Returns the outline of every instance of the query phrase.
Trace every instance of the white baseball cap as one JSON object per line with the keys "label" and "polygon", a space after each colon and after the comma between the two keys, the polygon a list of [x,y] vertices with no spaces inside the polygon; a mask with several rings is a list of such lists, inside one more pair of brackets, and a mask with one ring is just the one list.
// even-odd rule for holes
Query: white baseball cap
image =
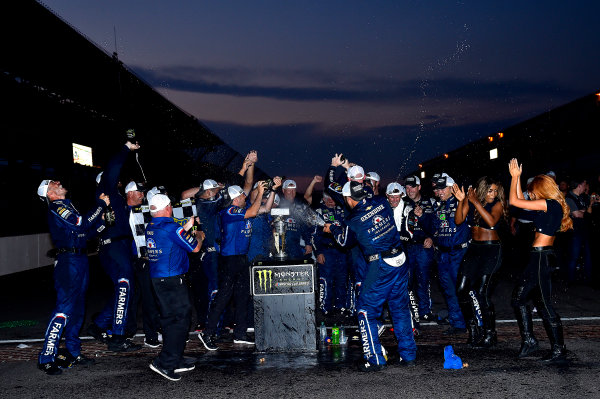
{"label": "white baseball cap", "polygon": [[241,187],[237,185],[233,185],[228,187],[228,193],[231,199],[232,200],[233,200],[243,194],[245,194]]}
{"label": "white baseball cap", "polygon": [[156,194],[149,200],[149,204],[151,212],[155,212],[159,211],[163,209],[170,204],[170,200],[168,196],[163,194]]}
{"label": "white baseball cap", "polygon": [[285,181],[284,182],[282,186],[283,189],[293,189],[297,187],[296,182],[293,180],[289,179]]}
{"label": "white baseball cap", "polygon": [[125,188],[125,192],[126,194],[133,191],[138,191],[143,192],[144,190],[144,188],[141,183],[139,184],[133,181],[131,181],[131,182],[127,184]]}
{"label": "white baseball cap", "polygon": [[346,182],[343,187],[342,190],[342,195],[345,197],[350,197],[351,195],[350,186],[350,182]]}
{"label": "white baseball cap", "polygon": [[365,174],[364,170],[361,166],[355,165],[348,170],[348,178],[352,180],[361,180],[365,178]]}
{"label": "white baseball cap", "polygon": [[37,192],[38,196],[42,197],[46,197],[47,195],[48,188],[51,181],[52,180],[43,180],[40,184],[37,190]]}
{"label": "white baseball cap", "polygon": [[401,195],[401,194],[405,195],[406,193],[405,188],[397,182],[393,182],[389,184],[388,185],[386,189],[386,194],[389,195]]}
{"label": "white baseball cap", "polygon": [[161,194],[165,194],[166,192],[165,188],[162,186],[154,186],[146,193],[146,197],[149,203],[155,195]]}
{"label": "white baseball cap", "polygon": [[202,185],[202,189],[205,190],[207,190],[217,188],[219,187],[217,182],[214,180],[210,179],[206,179],[203,183]]}
{"label": "white baseball cap", "polygon": [[366,178],[373,181],[379,182],[380,180],[380,176],[375,172],[369,172],[366,174]]}
{"label": "white baseball cap", "polygon": [[99,184],[100,184],[101,178],[103,174],[103,172],[100,172],[96,177],[96,183]]}

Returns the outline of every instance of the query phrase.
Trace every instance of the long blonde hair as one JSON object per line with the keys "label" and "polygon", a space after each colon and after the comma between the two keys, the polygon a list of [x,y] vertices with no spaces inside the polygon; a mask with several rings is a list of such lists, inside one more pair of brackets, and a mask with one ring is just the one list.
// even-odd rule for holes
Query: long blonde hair
{"label": "long blonde hair", "polygon": [[546,175],[537,175],[527,187],[527,191],[536,193],[540,198],[536,199],[549,199],[556,200],[561,205],[563,214],[560,231],[563,232],[573,228],[573,223],[570,214],[570,210],[567,204],[563,193],[560,191],[558,186],[552,178]]}

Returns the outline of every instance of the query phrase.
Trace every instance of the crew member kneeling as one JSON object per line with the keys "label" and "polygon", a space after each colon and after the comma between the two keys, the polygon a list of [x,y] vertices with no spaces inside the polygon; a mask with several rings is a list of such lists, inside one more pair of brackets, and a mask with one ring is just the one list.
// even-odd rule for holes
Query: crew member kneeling
{"label": "crew member kneeling", "polygon": [[404,265],[406,257],[402,250],[400,236],[396,228],[392,209],[386,199],[381,197],[368,198],[362,182],[349,182],[344,185],[342,192],[345,200],[351,211],[341,224],[325,224],[324,231],[332,233],[339,244],[343,246],[357,242],[368,263],[368,269],[362,285],[362,291],[358,301],[358,318],[361,334],[365,361],[359,364],[359,371],[377,371],[383,369],[386,363],[378,336],[377,319],[381,314],[383,305],[387,300],[393,320],[394,332],[398,342],[398,352],[400,356],[400,365],[411,366],[415,364],[416,348],[412,330],[408,291],[408,268]]}
{"label": "crew member kneeling", "polygon": [[172,219],[172,208],[169,198],[162,194],[157,194],[149,201],[150,209],[153,219],[146,227],[146,240],[152,283],[160,310],[163,339],[163,346],[160,354],[150,365],[151,369],[169,380],[176,381],[181,378],[178,372],[189,371],[195,367],[193,362],[186,361],[183,356],[191,318],[191,305],[184,275],[189,269],[188,252],[199,252],[205,233],[199,232],[198,240],[187,232],[193,227],[193,217],[182,227]]}

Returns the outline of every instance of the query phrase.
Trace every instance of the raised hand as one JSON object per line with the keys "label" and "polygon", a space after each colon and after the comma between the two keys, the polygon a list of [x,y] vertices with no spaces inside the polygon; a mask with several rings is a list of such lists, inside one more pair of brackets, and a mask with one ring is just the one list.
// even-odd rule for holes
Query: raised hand
{"label": "raised hand", "polygon": [[464,187],[459,187],[455,182],[452,187],[452,192],[458,201],[462,201],[464,200],[466,196],[465,194]]}
{"label": "raised hand", "polygon": [[518,159],[514,158],[509,162],[509,171],[512,177],[519,177],[522,173],[522,165],[523,164],[519,165],[517,160]]}

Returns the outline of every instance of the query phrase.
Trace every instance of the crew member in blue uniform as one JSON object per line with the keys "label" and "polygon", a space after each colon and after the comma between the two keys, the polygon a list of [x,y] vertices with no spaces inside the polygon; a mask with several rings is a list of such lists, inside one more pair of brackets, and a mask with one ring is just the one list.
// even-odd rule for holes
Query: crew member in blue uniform
{"label": "crew member in blue uniform", "polygon": [[[289,215],[284,219],[286,227],[285,240],[284,248],[287,254],[290,259],[301,259],[312,253],[311,238],[312,229],[309,223],[307,211],[308,205],[303,199],[296,198],[296,191],[297,185],[295,181],[287,179],[282,185],[283,197],[280,202],[279,208],[285,209],[289,209]],[[301,246],[301,241],[304,241],[304,247]]]}
{"label": "crew member in blue uniform", "polygon": [[202,240],[205,234],[201,232],[196,232],[198,239],[189,233],[194,223],[194,218],[190,218],[182,227],[172,219],[172,208],[169,198],[163,194],[156,194],[149,203],[152,219],[146,228],[146,239],[150,270],[150,274],[160,311],[163,336],[163,346],[161,352],[150,365],[151,369],[169,380],[176,381],[180,379],[179,372],[189,371],[195,368],[194,362],[185,360],[183,354],[188,336],[188,331],[191,320],[191,305],[185,277],[189,267],[188,253],[200,251]]}
{"label": "crew member in blue uniform", "polygon": [[415,364],[416,346],[412,330],[407,286],[408,282],[408,268],[404,265],[406,257],[402,249],[400,236],[394,222],[393,212],[386,199],[379,197],[368,198],[363,183],[349,182],[344,185],[342,193],[348,206],[351,210],[341,225],[325,223],[324,231],[332,233],[340,245],[344,246],[357,241],[368,263],[368,270],[362,285],[362,292],[358,299],[358,317],[365,361],[359,364],[359,371],[377,371],[383,369],[386,363],[378,336],[378,319],[381,315],[384,302],[388,302],[394,325],[394,332],[397,339],[401,365],[410,366]]}
{"label": "crew member in blue uniform", "polygon": [[[338,204],[347,210],[349,210],[342,194],[342,189],[347,181],[354,181],[364,183],[366,176],[362,167],[357,165],[351,165],[348,159],[340,153],[334,155],[331,160],[331,164],[327,171],[324,184],[325,190],[334,200]],[[367,266],[364,255],[358,246],[351,247],[352,267],[352,273],[354,289],[354,294],[357,298],[360,294],[362,282],[367,270]],[[363,188],[369,198],[374,195],[371,187],[366,184]]]}
{"label": "crew member in blue uniform", "polygon": [[139,350],[141,347],[125,337],[127,333],[135,333],[136,326],[131,327],[132,331],[127,331],[128,314],[130,311],[129,306],[133,293],[132,284],[134,280],[133,268],[131,256],[132,234],[129,224],[129,209],[125,200],[119,191],[119,175],[129,153],[140,148],[140,146],[127,141],[115,157],[110,160],[102,174],[98,185],[97,192],[104,192],[110,196],[115,218],[114,226],[106,228],[100,236],[99,258],[102,266],[114,285],[114,295],[90,326],[87,332],[102,342],[108,341],[108,350],[118,352]]}
{"label": "crew member in blue uniform", "polygon": [[95,207],[85,216],[80,215],[66,195],[67,191],[59,181],[43,180],[37,191],[39,197],[48,203],[48,224],[51,237],[56,250],[56,258],[54,272],[54,284],[57,296],[53,314],[46,331],[43,348],[38,358],[38,367],[50,375],[57,375],[62,373],[55,360],[61,338],[64,334],[66,347],[68,354],[64,367],[80,364],[85,365],[94,363],[93,359],[88,359],[81,354],[81,342],[79,338],[79,332],[84,321],[85,303],[85,296],[88,285],[89,275],[89,265],[87,255],[87,241],[104,228],[102,217],[103,207],[110,204],[109,197],[103,193],[99,195]]}
{"label": "crew member in blue uniform", "polygon": [[[208,314],[218,292],[218,282],[219,246],[218,241],[220,234],[217,230],[218,222],[218,213],[222,208],[224,200],[221,190],[225,186],[212,179],[206,179],[200,186],[185,190],[182,194],[182,200],[194,197],[196,202],[196,213],[199,219],[202,231],[206,234],[201,251],[200,262],[195,259],[191,262],[189,275],[197,318],[196,332],[202,332],[206,325]],[[246,156],[241,168],[232,181],[226,181],[226,185],[243,185],[244,192],[250,192],[253,182],[255,165],[258,161],[257,151],[250,151]]]}
{"label": "crew member in blue uniform", "polygon": [[[278,206],[280,202],[280,197],[275,193],[282,184],[280,176],[273,179],[273,185],[269,191],[265,192],[261,200],[261,207],[262,211],[256,217],[251,219],[252,229],[252,233],[250,239],[248,254],[248,259],[251,264],[260,259],[269,258],[270,253],[273,242],[273,229],[271,225],[272,221],[270,211],[273,206]],[[254,190],[251,196],[257,196],[258,192]],[[255,189],[259,186],[256,182]],[[252,198],[254,201],[256,198]]]}
{"label": "crew member in blue uniform", "polygon": [[433,321],[434,317],[432,313],[431,305],[432,305],[430,293],[430,271],[433,261],[434,256],[433,241],[429,234],[424,231],[422,224],[414,214],[414,210],[418,205],[429,218],[433,211],[433,200],[422,195],[420,191],[421,189],[420,179],[416,176],[408,176],[405,180],[406,197],[403,198],[404,205],[407,216],[404,221],[401,231],[401,235],[407,254],[407,261],[411,275],[410,282],[411,289],[417,296],[419,319],[426,321]]}
{"label": "crew member in blue uniform", "polygon": [[[467,224],[456,225],[455,220],[455,215],[458,206],[458,202],[451,192],[454,181],[451,177],[444,173],[435,181],[434,192],[438,198],[434,205],[433,214],[425,215],[425,219],[433,236],[438,267],[438,274],[448,308],[448,319],[450,326],[448,330],[444,331],[445,336],[460,333],[467,333],[465,321],[461,312],[456,293],[457,276],[459,267],[468,247],[470,236],[470,231]],[[421,219],[425,213],[419,205],[415,210],[415,215]]]}
{"label": "crew member in blue uniform", "polygon": [[247,335],[247,319],[248,301],[250,294],[250,281],[249,264],[247,256],[252,228],[250,219],[258,215],[265,187],[263,181],[258,181],[257,195],[253,203],[249,207],[246,202],[246,195],[242,188],[236,185],[228,187],[227,192],[232,204],[219,212],[221,235],[221,260],[219,266],[219,289],[214,303],[209,312],[207,326],[198,336],[207,350],[213,351],[218,349],[215,343],[215,336],[219,320],[233,295],[235,311],[234,316],[235,325],[234,332],[234,344],[255,344]]}
{"label": "crew member in blue uniform", "polygon": [[[322,229],[316,226],[312,238],[312,243],[318,266],[319,280],[319,287],[320,309],[325,315],[331,312],[335,315],[349,316],[348,301],[348,291],[346,286],[348,282],[348,266],[351,259],[349,251],[346,248],[340,247],[331,234],[324,233]],[[316,211],[327,223],[340,223],[345,217],[344,209],[335,202],[328,193],[324,193],[323,198]]]}

